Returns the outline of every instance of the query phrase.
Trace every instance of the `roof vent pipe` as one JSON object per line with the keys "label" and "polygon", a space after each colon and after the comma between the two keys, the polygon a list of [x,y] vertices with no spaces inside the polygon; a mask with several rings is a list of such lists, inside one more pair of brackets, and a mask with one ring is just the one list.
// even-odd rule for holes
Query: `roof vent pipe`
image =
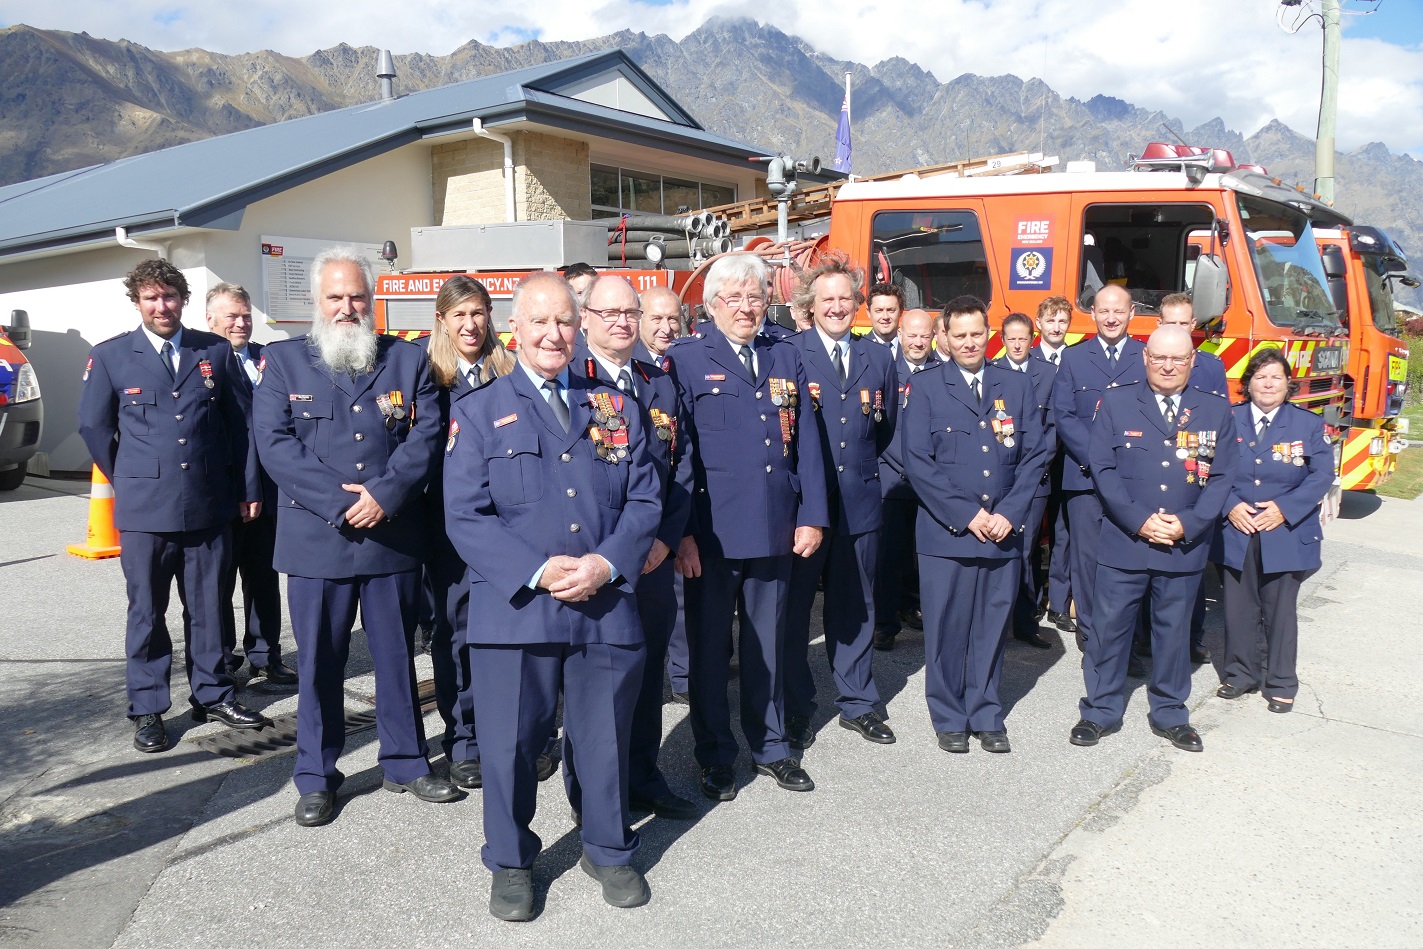
{"label": "roof vent pipe", "polygon": [[512,141],[508,136],[485,129],[480,118],[476,117],[472,121],[473,131],[480,136],[501,143],[503,147],[503,171],[506,209],[506,222],[515,222],[516,218],[515,210],[516,202]]}
{"label": "roof vent pipe", "polygon": [[393,87],[393,81],[396,76],[392,55],[388,49],[381,49],[379,56],[377,74],[380,84],[381,100],[391,100],[395,98]]}
{"label": "roof vent pipe", "polygon": [[119,245],[127,248],[150,251],[156,253],[160,259],[168,259],[168,246],[164,243],[141,241],[129,238],[126,227],[115,227],[115,239]]}

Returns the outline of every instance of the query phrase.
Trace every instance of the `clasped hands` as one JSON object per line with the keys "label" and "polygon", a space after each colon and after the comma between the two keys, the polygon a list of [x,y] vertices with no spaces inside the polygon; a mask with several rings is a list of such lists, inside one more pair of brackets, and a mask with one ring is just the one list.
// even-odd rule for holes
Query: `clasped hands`
{"label": "clasped hands", "polygon": [[1001,541],[1011,534],[1013,529],[1008,519],[999,513],[991,513],[981,508],[966,527],[981,542],[997,542]]}
{"label": "clasped hands", "polygon": [[1253,506],[1247,502],[1240,502],[1228,513],[1230,523],[1246,535],[1272,530],[1284,523],[1285,519],[1276,502],[1272,501],[1262,501]]}
{"label": "clasped hands", "polygon": [[1152,543],[1171,546],[1185,538],[1184,528],[1179,518],[1175,514],[1153,513],[1137,531],[1140,536]]}
{"label": "clasped hands", "polygon": [[549,558],[538,581],[538,587],[547,590],[554,598],[563,602],[580,602],[588,600],[611,579],[611,569],[608,562],[599,554],[586,554],[580,557],[557,555]]}

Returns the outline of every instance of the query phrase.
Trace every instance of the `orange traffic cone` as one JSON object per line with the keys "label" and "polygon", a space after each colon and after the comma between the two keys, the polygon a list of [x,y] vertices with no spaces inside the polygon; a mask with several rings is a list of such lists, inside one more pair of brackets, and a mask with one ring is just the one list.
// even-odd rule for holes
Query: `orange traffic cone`
{"label": "orange traffic cone", "polygon": [[91,492],[86,543],[80,544],[71,544],[66,547],[68,553],[87,559],[105,559],[119,556],[121,551],[118,533],[114,525],[114,490],[96,464],[92,469]]}

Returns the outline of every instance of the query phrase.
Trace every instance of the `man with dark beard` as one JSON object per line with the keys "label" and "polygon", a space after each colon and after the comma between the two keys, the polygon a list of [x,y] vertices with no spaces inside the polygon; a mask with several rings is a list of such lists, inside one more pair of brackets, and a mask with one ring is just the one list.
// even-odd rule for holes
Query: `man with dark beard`
{"label": "man with dark beard", "polygon": [[260,461],[279,489],[275,568],[289,575],[288,599],[299,656],[298,740],[294,779],[299,794],[295,822],[304,826],[322,825],[332,818],[336,790],[344,777],[335,766],[344,744],[343,674],[358,602],[374,666],[378,702],[376,712],[385,789],[437,803],[456,800],[462,793],[445,779],[431,773],[416,693],[412,646],[416,617],[420,566],[427,550],[423,495],[439,440],[439,412],[424,353],[416,345],[375,333],[370,307],[373,281],[369,263],[352,247],[324,250],[312,263],[312,294],[316,304],[310,334],[268,345],[253,410]]}

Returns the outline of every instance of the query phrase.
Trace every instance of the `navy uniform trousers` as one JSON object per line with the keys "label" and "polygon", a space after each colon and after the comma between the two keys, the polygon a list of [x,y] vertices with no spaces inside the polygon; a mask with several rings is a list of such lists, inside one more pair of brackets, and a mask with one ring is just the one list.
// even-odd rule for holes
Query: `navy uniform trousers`
{"label": "navy uniform trousers", "polygon": [[[1042,579],[1038,569],[1041,548],[1040,539],[1044,534],[1044,517],[1047,511],[1052,487],[1050,464],[1043,472],[1027,516],[1027,530],[1022,539],[1020,566],[1019,595],[1014,604],[1009,629],[1016,638],[1036,634],[1039,626],[1038,607],[1042,592]],[[1048,457],[1053,458],[1057,452],[1055,429],[1051,424],[1051,390],[1055,376],[1055,368],[1030,351],[1026,369],[1021,370],[1032,382],[1034,398],[1043,421]],[[993,362],[998,366],[1016,372],[1010,360],[1006,355]]]}
{"label": "navy uniform trousers", "polygon": [[1094,626],[1095,595],[1098,560],[1098,526],[1103,518],[1102,504],[1094,488],[1089,457],[1091,431],[1103,394],[1110,389],[1145,379],[1144,344],[1128,336],[1120,340],[1115,366],[1111,365],[1102,344],[1095,336],[1064,349],[1052,390],[1052,412],[1058,438],[1065,455],[1062,486],[1068,526],[1075,531],[1069,548],[1071,581],[1080,641],[1090,640]]}
{"label": "navy uniform trousers", "polygon": [[[884,632],[897,635],[901,629],[899,614],[907,602],[911,604],[918,599],[918,568],[915,557],[915,522],[918,515],[919,501],[905,474],[902,452],[902,432],[897,424],[893,437],[880,456],[879,471],[882,496],[882,518],[875,579],[875,626]],[[915,372],[901,354],[896,361],[897,386],[896,403],[902,408],[905,390]],[[931,351],[920,371],[939,364],[939,358]]]}

